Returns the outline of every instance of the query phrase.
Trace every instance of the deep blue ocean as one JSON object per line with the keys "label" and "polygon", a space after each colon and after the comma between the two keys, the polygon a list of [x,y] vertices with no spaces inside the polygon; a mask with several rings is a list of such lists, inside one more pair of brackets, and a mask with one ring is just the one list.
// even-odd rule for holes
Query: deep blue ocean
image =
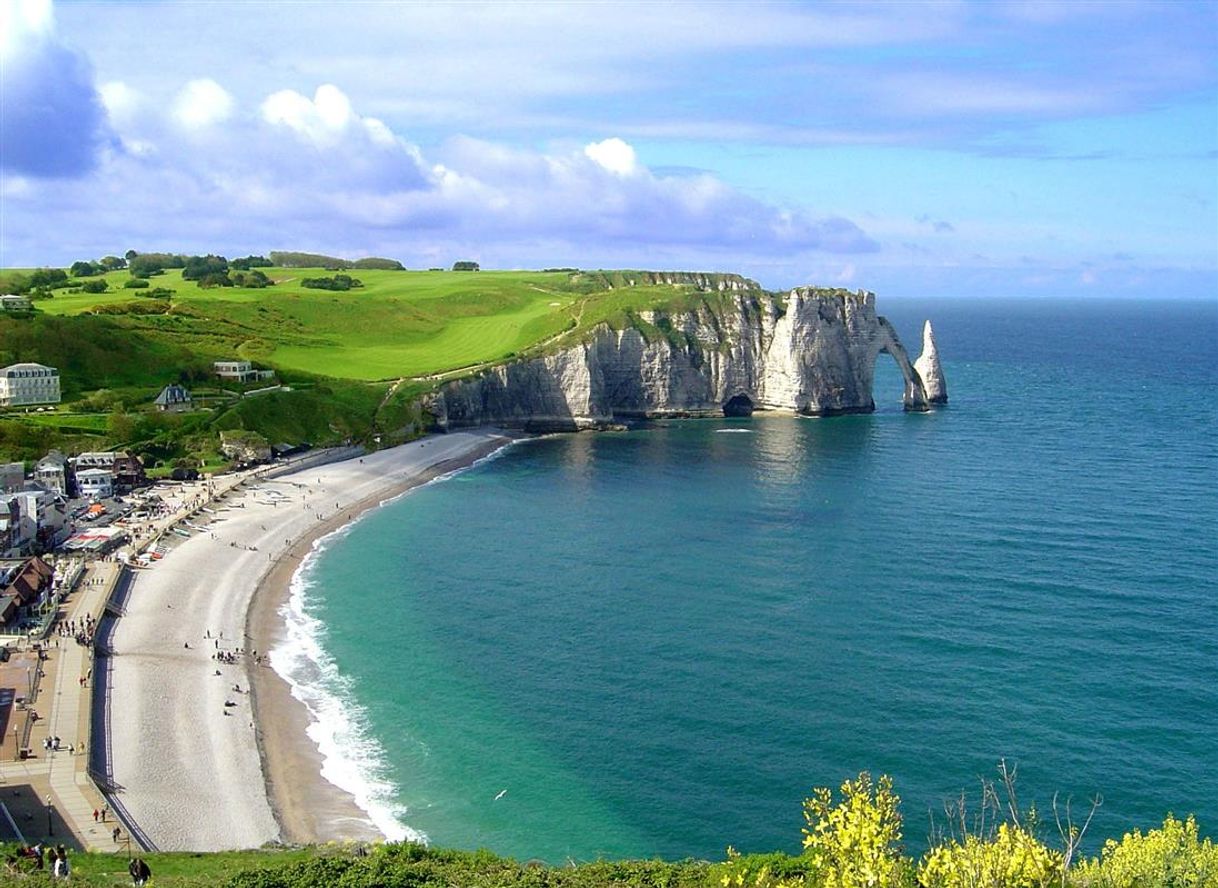
{"label": "deep blue ocean", "polygon": [[1098,839],[1193,812],[1208,836],[1218,828],[1218,301],[879,300],[915,357],[924,317],[934,322],[951,404],[924,416],[902,414],[900,377],[888,356],[879,357],[875,414],[827,419],[777,417],[671,422],[640,431],[548,437],[517,444],[485,463],[373,511],[323,545],[298,582],[297,651],[283,654],[327,724],[316,729],[332,778],[355,791],[394,835],[424,834],[435,844],[558,861],[606,856],[722,857],[727,844],[745,851],[799,848],[802,798],[864,770],[891,775],[903,800],[906,843],[917,852],[945,800],[976,789],[1003,758],[1017,766],[1020,801],[1047,814],[1055,791],[1078,811],[1096,793],[1104,797],[1090,835]]}

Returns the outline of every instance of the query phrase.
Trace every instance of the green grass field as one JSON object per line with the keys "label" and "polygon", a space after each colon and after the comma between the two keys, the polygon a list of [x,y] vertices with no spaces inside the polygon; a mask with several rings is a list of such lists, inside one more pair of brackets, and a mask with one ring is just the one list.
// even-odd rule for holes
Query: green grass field
{"label": "green grass field", "polygon": [[[692,284],[656,284],[640,272],[494,271],[471,272],[349,271],[364,286],[343,292],[304,288],[304,278],[332,276],[325,269],[265,268],[274,285],[266,288],[201,288],[174,269],[149,278],[150,287],[171,291],[170,298],[149,298],[146,290],[122,287],[131,277],[126,270],[104,274],[110,290],[99,294],[69,291],[92,278],[76,279],[36,302],[32,316],[0,316],[0,366],[30,360],[59,368],[65,408],[55,413],[0,412],[0,457],[34,459],[49,447],[97,446],[99,436],[115,446],[130,446],[160,463],[183,456],[210,458],[215,443],[196,420],[148,415],[159,388],[172,382],[215,388],[212,361],[241,358],[272,369],[296,391],[264,400],[234,402],[236,391],[208,401],[206,424],[216,429],[240,427],[260,431],[273,441],[401,440],[426,425],[414,401],[439,384],[497,362],[572,345],[597,325],[637,326],[648,336],[665,334],[636,317],[646,309],[687,309],[723,298],[716,292],[701,292]],[[390,384],[405,379],[390,402],[382,403]],[[29,269],[0,270],[0,290],[12,275]]]}
{"label": "green grass field", "polygon": [[154,332],[205,345],[200,351],[220,356],[238,355],[282,368],[338,378],[372,380],[422,376],[498,361],[563,335],[576,336],[598,322],[616,320],[624,324],[626,312],[662,306],[691,293],[689,287],[662,285],[611,289],[562,272],[490,271],[471,273],[362,270],[353,273],[365,286],[342,293],[303,288],[302,278],[330,275],[323,269],[266,269],[276,286],[263,289],[223,288],[202,289],[173,269],[150,279],[152,286],[174,291],[168,314],[159,303],[121,285],[130,277],[125,270],[104,275],[111,289],[102,295],[58,290],[53,299],[36,302],[37,309],[48,316],[69,317],[108,311],[127,328]]}

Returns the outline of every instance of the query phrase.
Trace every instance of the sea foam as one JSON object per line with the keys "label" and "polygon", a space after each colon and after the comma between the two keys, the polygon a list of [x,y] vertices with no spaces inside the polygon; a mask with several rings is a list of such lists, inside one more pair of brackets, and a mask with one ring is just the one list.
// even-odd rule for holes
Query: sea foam
{"label": "sea foam", "polygon": [[324,646],[326,625],[311,613],[314,566],[329,539],[345,532],[346,528],[315,541],[312,549],[291,581],[289,599],[279,611],[285,622],[285,639],[269,653],[272,667],[290,685],[292,696],[305,705],[311,720],[306,732],[323,757],[321,776],[350,795],[382,834],[389,840],[427,842],[427,836],[403,823],[407,808],[395,800],[396,788],[388,778],[384,749],[372,735],[365,709],[355,700],[352,679],[342,674]]}
{"label": "sea foam", "polygon": [[[291,580],[288,599],[278,612],[285,624],[285,637],[269,654],[272,667],[288,684],[294,697],[306,707],[311,721],[306,732],[323,757],[321,776],[353,797],[375,827],[389,840],[427,843],[427,835],[403,822],[409,809],[397,800],[398,789],[389,778],[384,747],[373,736],[365,708],[356,701],[352,679],[343,675],[325,647],[326,625],[313,614],[313,575],[318,561],[332,542],[347,536],[362,515],[355,520],[316,540]],[[437,476],[419,487],[443,482],[466,470],[494,460],[518,441],[511,441],[467,466]],[[382,506],[412,492],[414,488],[380,502]]]}

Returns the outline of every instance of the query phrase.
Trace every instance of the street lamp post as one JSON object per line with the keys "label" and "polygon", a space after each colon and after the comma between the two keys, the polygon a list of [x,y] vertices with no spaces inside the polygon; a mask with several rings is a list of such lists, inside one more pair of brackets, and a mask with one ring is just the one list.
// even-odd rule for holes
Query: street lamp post
{"label": "street lamp post", "polygon": [[46,800],[48,836],[54,836],[53,827],[53,806],[52,799],[49,795]]}

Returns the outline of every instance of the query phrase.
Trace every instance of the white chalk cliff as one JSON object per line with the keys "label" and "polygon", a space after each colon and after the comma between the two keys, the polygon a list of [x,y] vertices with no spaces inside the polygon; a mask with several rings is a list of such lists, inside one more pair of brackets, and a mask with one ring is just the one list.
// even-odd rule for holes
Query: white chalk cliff
{"label": "white chalk cliff", "polygon": [[519,359],[442,386],[431,399],[430,408],[441,429],[491,424],[535,430],[567,430],[604,427],[625,419],[686,416],[748,415],[755,410],[774,410],[817,416],[874,411],[872,390],[876,357],[885,351],[894,358],[905,380],[904,407],[911,411],[927,411],[930,400],[922,380],[889,322],[876,314],[874,293],[803,287],[781,295],[739,285],[734,275],[731,282],[713,281],[696,307],[684,312],[640,311],[623,330],[604,324],[593,329],[578,343],[554,353]]}
{"label": "white chalk cliff", "polygon": [[924,325],[923,336],[923,349],[914,366],[923,383],[927,401],[932,404],[946,404],[948,400],[947,388],[938,353],[931,322],[927,320]]}

